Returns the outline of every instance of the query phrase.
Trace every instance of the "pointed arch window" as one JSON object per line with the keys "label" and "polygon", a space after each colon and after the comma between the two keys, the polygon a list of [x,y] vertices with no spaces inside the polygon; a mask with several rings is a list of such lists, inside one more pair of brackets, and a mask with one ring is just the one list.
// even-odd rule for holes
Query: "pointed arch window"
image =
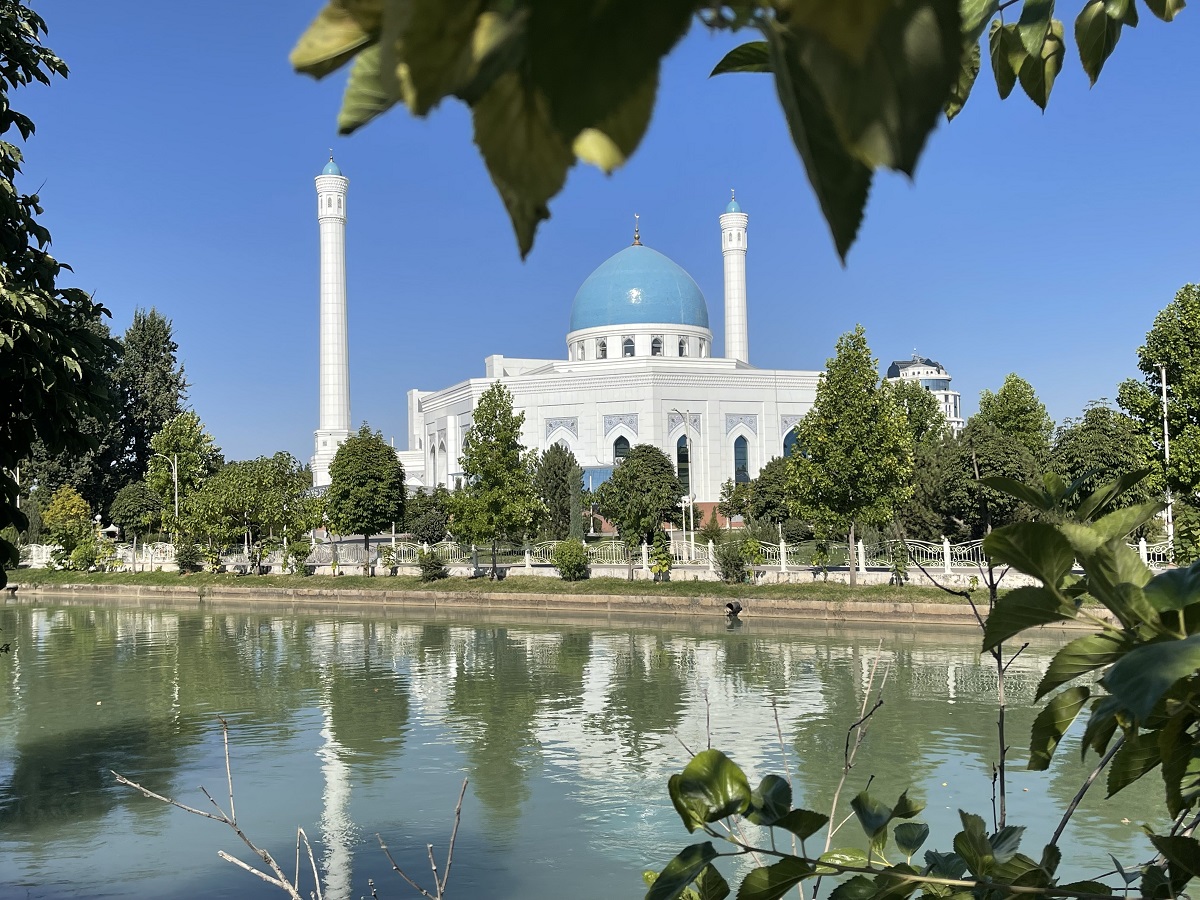
{"label": "pointed arch window", "polygon": [[680,337],[678,344],[678,357],[688,357],[688,343],[686,338]]}
{"label": "pointed arch window", "polygon": [[623,436],[619,436],[613,443],[614,464],[618,464],[629,456],[630,450],[630,445],[628,439]]}
{"label": "pointed arch window", "polygon": [[699,356],[702,358],[708,358],[708,344],[706,339],[701,338],[699,342]]}
{"label": "pointed arch window", "polygon": [[623,357],[633,357],[635,354],[635,345],[633,337],[625,337],[622,344],[622,353]]}
{"label": "pointed arch window", "polygon": [[607,343],[606,339],[602,338],[597,341],[597,359],[607,359]]}
{"label": "pointed arch window", "polygon": [[783,443],[783,455],[785,458],[793,455],[796,450],[797,440],[797,435],[794,427],[785,435]]}
{"label": "pointed arch window", "polygon": [[682,487],[684,496],[690,495],[690,457],[687,436],[683,435],[678,439],[676,451],[678,479]]}
{"label": "pointed arch window", "polygon": [[662,356],[664,351],[664,341],[662,335],[655,335],[652,340],[651,345],[651,356]]}
{"label": "pointed arch window", "polygon": [[748,460],[748,440],[743,436],[739,436],[734,443],[734,482],[740,484],[750,482]]}

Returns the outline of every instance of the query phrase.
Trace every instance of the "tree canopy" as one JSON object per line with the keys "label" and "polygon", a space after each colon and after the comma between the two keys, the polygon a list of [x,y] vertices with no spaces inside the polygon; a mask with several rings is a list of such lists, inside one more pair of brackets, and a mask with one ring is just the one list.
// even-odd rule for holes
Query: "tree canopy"
{"label": "tree canopy", "polygon": [[501,382],[497,382],[482,393],[473,413],[472,424],[463,443],[461,463],[465,483],[451,495],[452,527],[458,539],[493,546],[493,573],[495,573],[495,546],[500,540],[521,541],[532,532],[545,510],[534,489],[535,453],[526,451],[520,440],[525,414],[514,413],[511,394]]}
{"label": "tree canopy", "polygon": [[195,412],[188,411],[171,418],[151,439],[147,464],[146,483],[162,499],[164,525],[172,531],[178,531],[180,526],[175,516],[175,494],[177,488],[180,514],[183,514],[188,497],[197,490],[224,465],[223,455]]}
{"label": "tree canopy", "polygon": [[125,537],[143,535],[152,530],[161,522],[163,506],[161,497],[150,488],[145,481],[140,480],[126,485],[118,492],[109,509],[110,520],[120,528]]}
{"label": "tree canopy", "polygon": [[[1080,491],[1089,495],[1116,477],[1145,469],[1158,469],[1154,446],[1138,421],[1100,401],[1089,403],[1082,416],[1065,420],[1056,432],[1051,459],[1051,470],[1063,477],[1068,484],[1081,479]],[[1161,494],[1161,477],[1144,479],[1121,495],[1125,506],[1147,502]]]}
{"label": "tree canopy", "polygon": [[[22,530],[28,523],[18,504],[17,470],[39,440],[49,456],[64,450],[85,452],[93,447],[97,437],[73,426],[88,417],[103,421],[112,416],[113,401],[103,374],[115,346],[98,325],[109,312],[82,289],[60,287],[57,280],[65,266],[49,254],[50,232],[36,220],[43,212],[38,194],[25,194],[16,186],[23,156],[16,144],[0,140],[0,314],[0,530],[10,525]],[[34,122],[12,106],[11,91],[35,81],[49,85],[53,76],[66,77],[67,65],[40,41],[46,25],[37,14],[14,0],[0,0],[0,133],[27,141],[35,130]],[[0,536],[0,585],[5,584],[4,564],[16,565],[19,557],[15,545]]]}
{"label": "tree canopy", "polygon": [[[906,415],[890,385],[879,381],[877,360],[872,358],[862,325],[838,338],[835,356],[827,361],[826,371],[818,386],[814,406],[797,427],[797,452],[788,458],[790,469],[789,494],[794,498],[797,514],[812,521],[826,535],[847,534],[853,546],[857,529],[864,525],[885,523],[891,519],[895,510],[908,496],[912,457],[912,444]],[[855,567],[850,565],[851,581],[855,580]]]}
{"label": "tree canopy", "polygon": [[405,504],[404,470],[394,450],[379,431],[373,432],[365,422],[356,433],[349,436],[338,448],[329,468],[330,484],[325,495],[326,513],[332,528],[337,534],[361,534],[364,542],[364,571],[369,559],[369,536],[388,530],[393,524],[404,520]]}
{"label": "tree canopy", "polygon": [[182,367],[177,360],[178,346],[173,337],[173,325],[153,307],[150,311],[135,309],[133,320],[121,342],[121,359],[113,375],[119,394],[122,430],[129,471],[140,474],[146,470],[152,451],[150,441],[167,423],[182,412],[187,386]]}
{"label": "tree canopy", "polygon": [[1009,373],[999,391],[985,390],[981,392],[978,413],[972,417],[973,421],[990,424],[1000,432],[1017,440],[1028,450],[1037,464],[1042,467],[1048,462],[1052,436],[1054,429],[1053,422],[1030,383],[1014,373]]}
{"label": "tree canopy", "polygon": [[555,442],[541,454],[534,478],[534,485],[538,495],[546,510],[544,525],[546,535],[552,540],[565,540],[570,536],[572,525],[572,515],[573,505],[578,511],[578,497],[582,489],[582,471],[573,452]]}
{"label": "tree canopy", "polygon": [[[943,115],[953,119],[967,100],[981,68],[983,32],[999,96],[1006,99],[1017,85],[1043,110],[1065,58],[1066,29],[1046,0],[1023,0],[1019,14],[1007,11],[1017,0],[736,0],[716,5],[700,0],[622,0],[599,4],[565,4],[549,2],[392,4],[379,0],[330,0],[292,49],[294,68],[320,79],[352,62],[338,124],[341,133],[351,133],[402,101],[413,115],[425,116],[444,99],[455,97],[471,107],[474,140],[511,219],[522,256],[531,250],[535,230],[577,159],[610,173],[632,156],[648,126],[656,99],[661,59],[683,38],[695,16],[711,30],[751,31],[757,39],[736,48],[717,64],[712,74],[758,72],[772,75],[784,117],[840,256],[844,257],[857,235],[875,169],[886,168],[912,176],[928,136]],[[1135,0],[1085,0],[1073,26],[1081,65],[1094,85],[1124,28],[1139,22]],[[1144,0],[1152,15],[1169,22],[1184,6],[1183,0]]]}
{"label": "tree canopy", "polygon": [[616,465],[610,478],[603,483],[596,492],[596,500],[600,514],[617,529],[618,534],[630,547],[651,542],[666,522],[681,524],[681,503],[683,490],[670,459],[659,448],[646,444],[638,444],[631,448],[628,456]]}

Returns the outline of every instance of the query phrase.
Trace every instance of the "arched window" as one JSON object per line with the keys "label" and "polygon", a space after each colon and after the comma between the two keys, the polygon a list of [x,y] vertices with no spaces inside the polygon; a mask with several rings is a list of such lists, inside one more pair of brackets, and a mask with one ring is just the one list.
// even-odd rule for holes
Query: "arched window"
{"label": "arched window", "polygon": [[583,341],[577,341],[575,347],[576,353],[575,360],[585,360],[585,355],[584,348],[585,346]]}
{"label": "arched window", "polygon": [[652,340],[651,347],[651,356],[663,356],[664,342],[662,336],[655,335]]}
{"label": "arched window", "polygon": [[333,198],[334,197],[330,196],[327,199],[327,207],[332,209],[333,205]]}
{"label": "arched window", "polygon": [[690,495],[690,460],[687,437],[688,436],[684,435],[677,440],[677,474],[685,496]]}
{"label": "arched window", "polygon": [[614,464],[619,463],[628,457],[630,452],[630,445],[628,439],[623,436],[619,436],[613,443],[614,460]]}
{"label": "arched window", "polygon": [[748,442],[745,437],[739,436],[734,443],[734,479],[735,483],[749,483],[750,480],[748,462]]}
{"label": "arched window", "polygon": [[701,358],[708,358],[708,345],[706,339],[701,338],[699,344],[699,354]]}
{"label": "arched window", "polygon": [[622,350],[622,355],[625,357],[634,357],[634,341],[633,337],[627,337],[623,339]]}
{"label": "arched window", "polygon": [[597,359],[607,359],[607,343],[606,339],[602,338],[597,341]]}
{"label": "arched window", "polygon": [[796,430],[793,428],[787,432],[784,438],[783,445],[783,457],[790,457],[795,452],[797,440]]}
{"label": "arched window", "polygon": [[678,356],[683,357],[688,356],[688,346],[686,338],[680,337],[678,344]]}

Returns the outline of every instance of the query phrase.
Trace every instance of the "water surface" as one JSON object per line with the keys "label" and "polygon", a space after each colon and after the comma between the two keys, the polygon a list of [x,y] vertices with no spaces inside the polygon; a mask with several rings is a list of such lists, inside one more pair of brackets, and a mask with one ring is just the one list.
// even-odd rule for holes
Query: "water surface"
{"label": "water surface", "polygon": [[[428,883],[427,842],[443,854],[461,781],[470,778],[451,881],[453,896],[483,900],[596,900],[642,896],[641,870],[660,867],[691,840],[670,804],[665,779],[708,743],[727,751],[752,778],[790,771],[799,803],[827,812],[842,767],[847,727],[882,687],[883,700],[843,791],[843,805],[865,785],[889,804],[905,788],[927,802],[932,845],[947,850],[962,806],[991,820],[991,780],[996,751],[996,673],[974,630],[762,622],[727,629],[723,619],[657,621],[634,617],[558,623],[532,613],[520,618],[387,611],[342,612],[64,605],[50,601],[0,606],[0,630],[14,648],[0,662],[0,897],[274,897],[282,894],[216,857],[218,848],[252,859],[229,829],[163,805],[115,783],[110,768],[190,805],[208,808],[199,785],[228,805],[220,716],[229,721],[238,817],[245,831],[293,870],[296,827],[304,827],[330,874],[323,888],[332,900],[369,895],[368,879],[375,879],[384,897],[409,896],[377,848],[382,833],[401,866]],[[1008,669],[1011,823],[1030,826],[1023,849],[1035,858],[1086,773],[1072,744],[1048,774],[1024,772],[1034,689],[1064,635],[1055,631],[1035,638]],[[1106,867],[1110,850],[1129,865],[1147,855],[1139,823],[1162,820],[1160,779],[1152,775],[1107,803],[1098,783],[1067,831],[1095,867]],[[861,843],[851,822],[834,845]]]}

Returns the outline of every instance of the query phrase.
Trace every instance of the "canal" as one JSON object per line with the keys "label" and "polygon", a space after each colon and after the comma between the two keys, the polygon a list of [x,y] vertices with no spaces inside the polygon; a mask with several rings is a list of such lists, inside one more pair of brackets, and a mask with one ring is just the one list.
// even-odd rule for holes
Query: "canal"
{"label": "canal", "polygon": [[[476,900],[606,900],[643,895],[642,870],[660,867],[691,840],[670,803],[665,780],[708,744],[725,750],[755,782],[765,774],[791,772],[798,804],[827,812],[841,770],[847,727],[881,691],[882,700],[843,793],[843,806],[864,786],[889,805],[905,788],[925,802],[931,848],[949,850],[961,807],[991,820],[992,764],[996,756],[996,673],[974,630],[784,622],[628,618],[578,619],[362,610],[304,611],[270,607],[127,607],[43,599],[0,605],[0,638],[13,646],[0,665],[0,897],[181,898],[203,895],[254,898],[284,895],[217,856],[218,849],[257,863],[229,828],[164,805],[116,783],[110,769],[190,805],[211,810],[199,786],[228,806],[220,716],[228,722],[239,825],[293,871],[296,827],[304,827],[326,872],[322,889],[330,900],[370,896],[369,878],[383,897],[412,897],[378,848],[381,834],[401,866],[428,885],[427,843],[443,855],[462,779],[469,778],[449,895]],[[1009,667],[1010,823],[1029,826],[1021,849],[1035,859],[1094,760],[1079,764],[1078,742],[1067,741],[1049,773],[1024,771],[1035,687],[1056,648],[1075,634],[1038,634]],[[1111,869],[1108,853],[1133,866],[1149,856],[1140,823],[1162,822],[1161,781],[1154,773],[1108,802],[1099,782],[1076,815],[1066,837],[1084,864],[1067,877]],[[834,846],[863,845],[852,821],[834,838]]]}

